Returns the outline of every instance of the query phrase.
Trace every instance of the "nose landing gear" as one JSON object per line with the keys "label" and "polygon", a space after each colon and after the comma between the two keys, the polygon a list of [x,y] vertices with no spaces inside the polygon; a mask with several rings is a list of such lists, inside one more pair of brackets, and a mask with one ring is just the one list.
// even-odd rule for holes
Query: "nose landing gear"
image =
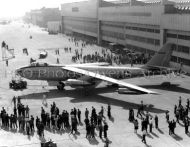
{"label": "nose landing gear", "polygon": [[64,90],[65,84],[63,82],[59,82],[58,86],[57,84],[57,89],[60,90]]}

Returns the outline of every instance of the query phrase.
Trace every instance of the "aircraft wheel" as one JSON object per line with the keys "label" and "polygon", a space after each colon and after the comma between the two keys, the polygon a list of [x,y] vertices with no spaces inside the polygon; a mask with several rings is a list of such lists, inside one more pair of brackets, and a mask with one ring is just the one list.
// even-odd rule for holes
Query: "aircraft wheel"
{"label": "aircraft wheel", "polygon": [[63,90],[65,86],[65,84],[64,83],[60,83],[57,87],[58,90]]}

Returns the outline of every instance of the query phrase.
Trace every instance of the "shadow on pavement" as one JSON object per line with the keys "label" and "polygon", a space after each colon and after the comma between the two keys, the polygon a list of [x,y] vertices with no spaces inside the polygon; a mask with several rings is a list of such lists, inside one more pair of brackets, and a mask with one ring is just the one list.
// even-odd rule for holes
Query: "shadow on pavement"
{"label": "shadow on pavement", "polygon": [[159,138],[159,136],[153,132],[151,132],[152,135],[158,138]]}
{"label": "shadow on pavement", "polygon": [[144,88],[158,89],[167,91],[171,91],[175,92],[184,93],[190,94],[190,89],[188,89],[180,87],[180,85],[178,84],[171,84],[170,86],[156,85],[139,85]]}
{"label": "shadow on pavement", "polygon": [[159,133],[164,134],[164,133],[159,127],[158,129]]}
{"label": "shadow on pavement", "polygon": [[176,134],[175,133],[172,137],[176,140],[179,141],[183,140],[183,138]]}
{"label": "shadow on pavement", "polygon": [[[40,100],[43,98],[43,94],[46,94],[47,96],[46,100],[47,99],[52,99],[61,98],[68,97],[72,98],[71,101],[72,103],[89,102],[93,102],[105,104],[110,104],[116,106],[123,107],[123,109],[137,109],[141,106],[138,104],[134,103],[121,100],[120,100],[116,98],[105,97],[105,96],[99,95],[97,94],[101,92],[101,93],[105,90],[110,91],[110,93],[113,92],[113,88],[111,91],[110,88],[106,88],[102,87],[104,88],[96,88],[91,90],[91,95],[88,96],[84,96],[83,91],[84,90],[78,89],[72,89],[63,91],[59,91],[55,89],[48,92],[40,93],[34,93],[21,96],[22,99],[33,99]],[[144,110],[147,111],[155,113],[165,113],[165,110],[154,108],[154,105],[150,104],[145,106]]]}
{"label": "shadow on pavement", "polygon": [[95,139],[97,138],[89,138],[88,140],[91,145],[98,145],[100,143]]}

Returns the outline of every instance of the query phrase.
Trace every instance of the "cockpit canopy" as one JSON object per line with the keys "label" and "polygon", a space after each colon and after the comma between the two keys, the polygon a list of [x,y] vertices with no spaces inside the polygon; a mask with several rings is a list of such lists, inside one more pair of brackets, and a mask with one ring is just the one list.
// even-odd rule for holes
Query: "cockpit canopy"
{"label": "cockpit canopy", "polygon": [[33,62],[29,65],[32,67],[44,67],[49,65],[47,63],[39,62]]}

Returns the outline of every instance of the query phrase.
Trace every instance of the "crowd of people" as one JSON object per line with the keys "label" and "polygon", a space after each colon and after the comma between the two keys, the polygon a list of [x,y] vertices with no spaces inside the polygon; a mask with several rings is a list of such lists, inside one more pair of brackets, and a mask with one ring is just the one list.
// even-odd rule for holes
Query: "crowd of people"
{"label": "crowd of people", "polygon": [[[46,111],[42,106],[41,109],[41,116],[36,116],[36,120],[33,115],[30,115],[30,109],[28,105],[23,105],[21,101],[21,97],[16,97],[14,96],[12,100],[13,106],[13,113],[9,115],[3,107],[2,108],[0,116],[1,120],[1,127],[5,129],[24,132],[28,135],[34,134],[35,129],[40,138],[45,136],[44,130],[48,130],[54,132],[58,132],[65,131],[70,133],[74,135],[79,133],[78,126],[85,124],[86,136],[87,139],[92,139],[97,136],[101,139],[105,138],[106,141],[108,139],[107,132],[109,127],[106,119],[105,111],[107,111],[107,115],[108,119],[112,119],[111,110],[111,106],[108,104],[107,110],[102,106],[99,112],[97,112],[97,109],[92,106],[91,111],[87,108],[85,109],[84,116],[84,120],[82,120],[82,114],[81,110],[74,107],[69,113],[67,110],[60,111],[55,102],[50,106],[50,111]],[[134,124],[134,132],[138,133],[139,126],[141,124],[142,140],[146,145],[146,138],[147,134],[153,132],[153,125],[157,129],[159,129],[159,122],[157,114],[153,117],[147,110],[146,113],[143,102],[142,100],[140,105],[135,116],[134,109],[129,109],[129,121]],[[171,120],[169,115],[169,111],[166,111],[166,120],[168,124],[169,131],[169,135],[175,135],[176,123],[182,123],[185,129],[185,133],[188,134],[189,120],[188,116],[189,104],[189,100],[188,98],[186,106],[182,106],[182,101],[180,96],[179,98],[179,104],[174,106],[174,112],[176,119]],[[139,124],[139,118],[142,122]]]}
{"label": "crowd of people", "polygon": [[28,105],[23,105],[21,101],[21,97],[20,96],[16,97],[14,96],[12,100],[13,106],[13,114],[8,114],[4,108],[5,107],[2,108],[0,116],[1,120],[1,127],[7,130],[23,132],[27,134],[29,136],[35,133],[35,129],[40,138],[44,138],[45,134],[44,135],[44,130],[48,130],[52,132],[59,132],[64,131],[74,135],[79,133],[78,126],[81,125],[82,127],[83,121],[85,125],[86,135],[87,140],[88,139],[92,139],[96,137],[96,131],[99,132],[97,136],[98,136],[102,139],[108,140],[107,132],[108,130],[108,125],[105,114],[105,111],[107,111],[107,115],[110,120],[111,118],[111,107],[109,104],[106,110],[102,105],[100,112],[99,110],[98,114],[96,108],[92,107],[91,114],[90,111],[86,107],[84,115],[84,122],[82,119],[82,114],[80,109],[75,108],[71,109],[70,113],[66,110],[60,111],[55,102],[52,103],[50,107],[50,111],[48,113],[42,106],[41,109],[41,116],[36,116],[36,118],[35,119],[33,115],[30,115],[30,109]]}
{"label": "crowd of people", "polygon": [[[137,133],[137,131],[139,128],[139,123],[137,118],[139,118],[141,121],[142,141],[143,142],[146,144],[146,137],[148,133],[152,133],[153,127],[154,125],[156,129],[159,129],[159,120],[157,115],[156,114],[154,118],[149,112],[144,113],[144,108],[143,101],[141,101],[141,103],[137,111],[136,119],[135,117],[134,110],[132,109],[129,110],[129,121],[133,123],[134,125],[134,132]],[[189,105],[190,103],[188,98],[185,106],[182,105],[182,100],[180,95],[179,100],[179,104],[174,106],[174,115],[176,119],[171,119],[168,111],[164,112],[166,113],[166,120],[168,124],[169,132],[168,130],[169,135],[173,136],[177,134],[175,134],[176,123],[178,123],[185,128],[185,134],[189,134],[189,130],[188,130],[190,123],[190,121],[188,115],[189,109],[190,109]],[[149,127],[149,132],[148,130]]]}
{"label": "crowd of people", "polygon": [[188,115],[190,107],[189,108],[190,103],[188,98],[185,106],[182,105],[182,100],[180,95],[179,99],[179,101],[178,105],[175,105],[174,108],[174,115],[176,119],[177,120],[172,119],[174,120],[170,120],[170,116],[168,110],[166,113],[166,121],[168,122],[169,134],[170,135],[175,135],[175,133],[176,123],[183,125],[185,129],[185,134],[188,134],[189,132],[188,127],[189,129],[190,121]]}

